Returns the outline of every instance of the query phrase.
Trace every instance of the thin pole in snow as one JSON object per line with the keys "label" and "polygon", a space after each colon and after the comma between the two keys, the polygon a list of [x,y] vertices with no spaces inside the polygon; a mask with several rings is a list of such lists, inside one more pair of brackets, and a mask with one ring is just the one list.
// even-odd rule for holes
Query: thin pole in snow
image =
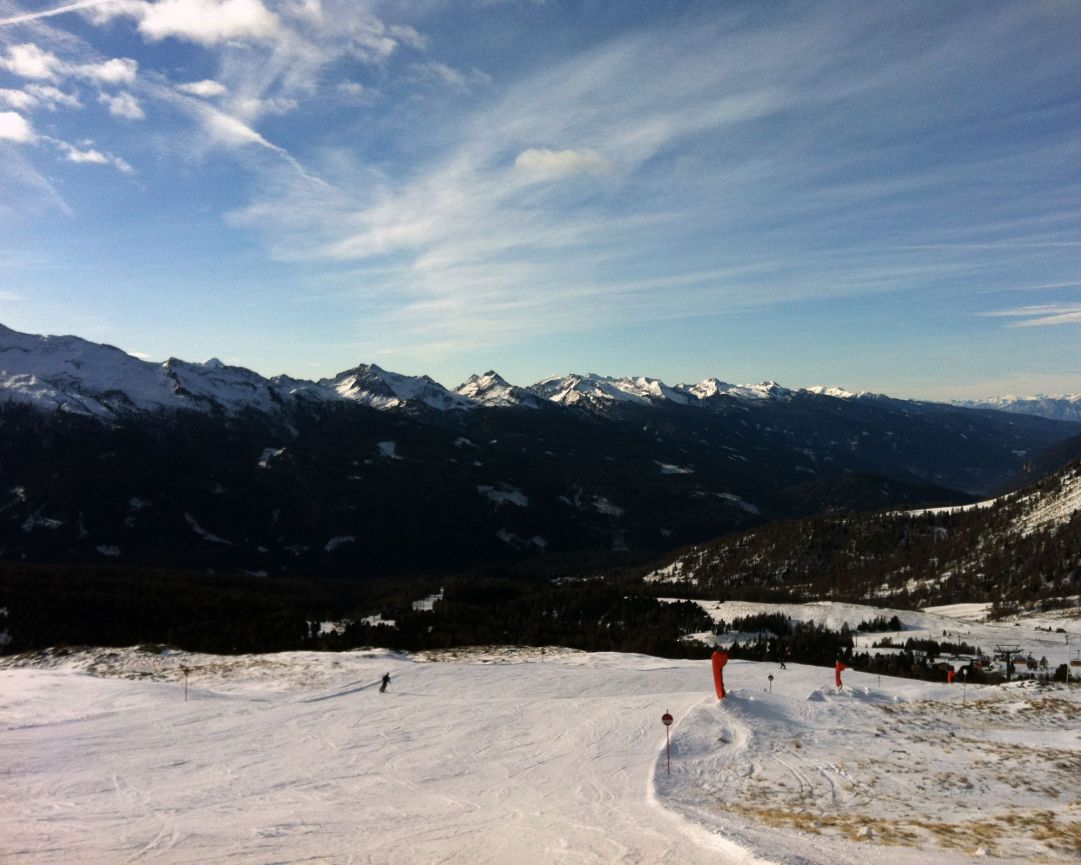
{"label": "thin pole in snow", "polygon": [[184,676],[184,701],[188,703],[188,677],[191,672],[191,668],[182,665],[181,670]]}
{"label": "thin pole in snow", "polygon": [[666,731],[666,744],[667,766],[667,774],[671,775],[670,744],[669,728],[672,723],[673,719],[669,711],[666,711],[662,717],[662,723],[664,724]]}

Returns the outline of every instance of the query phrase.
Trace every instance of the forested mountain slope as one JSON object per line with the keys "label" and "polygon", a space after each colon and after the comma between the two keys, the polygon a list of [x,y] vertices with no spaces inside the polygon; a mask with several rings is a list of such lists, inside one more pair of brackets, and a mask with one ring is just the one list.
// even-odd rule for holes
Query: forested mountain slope
{"label": "forested mountain slope", "polygon": [[703,596],[744,597],[773,593],[780,596],[885,601],[902,608],[967,601],[986,601],[1000,604],[1074,604],[1081,591],[1081,462],[1077,462],[1021,491],[971,506],[925,510],[834,514],[797,521],[780,521],[685,550],[650,572],[646,580],[668,582]]}

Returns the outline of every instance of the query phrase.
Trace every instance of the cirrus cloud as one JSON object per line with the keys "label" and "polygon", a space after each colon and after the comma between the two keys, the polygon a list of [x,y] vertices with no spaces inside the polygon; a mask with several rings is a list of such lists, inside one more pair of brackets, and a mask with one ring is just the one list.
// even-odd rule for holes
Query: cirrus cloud
{"label": "cirrus cloud", "polygon": [[981,313],[985,317],[1005,317],[1021,319],[1010,324],[1009,327],[1035,327],[1071,324],[1081,324],[1081,303],[1066,303],[1062,304],[1051,304],[1033,305],[1004,310]]}

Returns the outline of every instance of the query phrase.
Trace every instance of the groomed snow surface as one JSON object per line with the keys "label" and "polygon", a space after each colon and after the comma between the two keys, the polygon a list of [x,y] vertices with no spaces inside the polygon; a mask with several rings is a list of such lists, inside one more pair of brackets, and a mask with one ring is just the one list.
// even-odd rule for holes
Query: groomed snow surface
{"label": "groomed snow surface", "polygon": [[[717,704],[708,661],[673,661],[642,656],[511,649],[403,656],[381,650],[230,657],[102,649],[5,660],[0,668],[0,861],[24,863],[502,863],[794,863],[958,863],[975,861],[1076,862],[1081,836],[1081,695],[1076,688],[1021,686],[960,688],[846,672],[844,690],[834,690],[831,669],[731,661],[725,672],[731,696]],[[674,715],[671,776],[666,773],[664,729],[659,721],[666,709]],[[181,665],[191,668],[189,699],[185,704]],[[379,678],[387,671],[394,677],[387,693],[378,693]]]}

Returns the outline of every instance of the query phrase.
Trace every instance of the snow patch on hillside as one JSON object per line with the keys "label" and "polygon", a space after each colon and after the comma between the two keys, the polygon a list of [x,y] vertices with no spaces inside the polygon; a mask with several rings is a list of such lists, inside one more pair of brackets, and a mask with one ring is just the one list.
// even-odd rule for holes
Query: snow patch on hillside
{"label": "snow patch on hillside", "polygon": [[354,535],[335,536],[328,540],[324,546],[324,552],[331,553],[344,545],[355,543],[356,539]]}
{"label": "snow patch on hillside", "polygon": [[233,546],[232,542],[216,535],[205,529],[197,522],[196,518],[189,513],[185,513],[184,518],[194,532],[208,542],[217,544]]}
{"label": "snow patch on hillside", "polygon": [[403,458],[397,454],[397,443],[392,441],[377,442],[377,448],[382,458],[393,460],[400,460]]}
{"label": "snow patch on hillside", "polygon": [[674,464],[666,463],[656,460],[653,461],[660,467],[661,474],[676,475],[694,474],[694,468],[685,467]]}
{"label": "snow patch on hillside", "polygon": [[539,535],[535,535],[530,538],[524,538],[505,529],[501,529],[496,532],[496,537],[504,543],[512,547],[517,550],[526,550],[543,551],[547,546],[547,541]]}
{"label": "snow patch on hillside", "polygon": [[1076,512],[1081,511],[1081,470],[1076,468],[1063,474],[1060,487],[1048,495],[1020,500],[1025,510],[1017,524],[1017,530],[1024,534],[1028,534],[1049,527],[1057,526],[1070,521]]}
{"label": "snow patch on hillside", "polygon": [[529,506],[529,498],[519,489],[509,484],[502,483],[495,485],[477,485],[477,491],[497,505],[510,504],[524,508]]}
{"label": "snow patch on hillside", "polygon": [[624,514],[624,508],[616,505],[604,497],[595,497],[592,503],[593,509],[602,514],[618,518]]}

